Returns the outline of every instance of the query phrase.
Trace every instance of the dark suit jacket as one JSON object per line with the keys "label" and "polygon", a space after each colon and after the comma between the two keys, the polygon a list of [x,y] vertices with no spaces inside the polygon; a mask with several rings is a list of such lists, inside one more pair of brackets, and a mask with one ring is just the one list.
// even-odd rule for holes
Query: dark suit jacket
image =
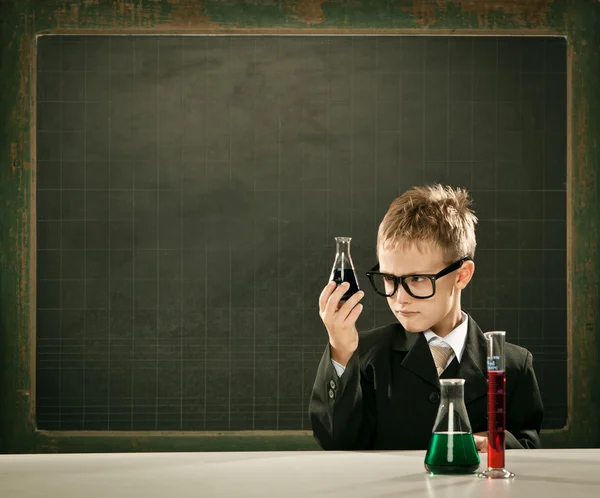
{"label": "dark suit jacket", "polygon": [[[310,402],[309,413],[314,435],[323,449],[353,450],[364,449],[427,449],[440,400],[440,385],[432,355],[423,333],[407,333],[399,323],[359,333],[359,347],[349,361],[340,379],[330,361],[330,350],[328,344],[319,366]],[[543,407],[532,363],[532,353],[521,347],[506,342],[505,348],[506,396],[506,448],[540,448],[539,436],[543,415]],[[442,378],[456,377],[465,379],[464,400],[473,432],[487,432],[487,346],[485,337],[475,321],[468,315],[468,332],[460,364],[455,358],[443,373]]]}

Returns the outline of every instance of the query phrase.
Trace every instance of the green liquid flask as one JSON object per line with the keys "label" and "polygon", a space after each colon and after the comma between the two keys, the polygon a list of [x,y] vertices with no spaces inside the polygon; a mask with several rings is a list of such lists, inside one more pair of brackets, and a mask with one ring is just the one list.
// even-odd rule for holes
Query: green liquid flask
{"label": "green liquid flask", "polygon": [[478,469],[480,462],[464,401],[464,379],[440,379],[441,393],[441,399],[428,450],[425,459],[425,469],[432,474],[464,474],[475,473]]}

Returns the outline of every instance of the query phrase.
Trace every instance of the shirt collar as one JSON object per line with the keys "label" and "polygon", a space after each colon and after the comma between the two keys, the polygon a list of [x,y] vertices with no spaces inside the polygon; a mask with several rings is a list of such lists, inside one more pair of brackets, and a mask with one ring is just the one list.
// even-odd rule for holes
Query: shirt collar
{"label": "shirt collar", "polygon": [[466,340],[468,327],[468,318],[465,312],[461,310],[462,322],[446,336],[441,338],[429,329],[423,332],[428,344],[432,344],[440,342],[444,342],[451,347],[459,363],[462,357]]}

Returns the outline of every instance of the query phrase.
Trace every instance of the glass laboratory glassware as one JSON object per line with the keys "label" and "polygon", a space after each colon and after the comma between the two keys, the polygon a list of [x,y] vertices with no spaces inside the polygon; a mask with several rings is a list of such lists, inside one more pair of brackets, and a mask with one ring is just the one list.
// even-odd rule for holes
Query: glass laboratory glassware
{"label": "glass laboratory glassware", "polygon": [[336,245],[336,254],[329,280],[335,282],[339,285],[344,282],[348,282],[350,286],[348,290],[341,299],[341,301],[345,301],[354,294],[359,291],[359,286],[350,252],[350,243],[352,239],[351,237],[335,237]]}
{"label": "glass laboratory glassware", "polygon": [[485,333],[488,346],[487,362],[488,382],[488,451],[487,455],[488,469],[480,473],[480,477],[495,479],[513,478],[514,474],[505,468],[505,439],[506,407],[505,403],[506,397],[505,358],[504,352],[505,338],[505,331],[494,331]]}
{"label": "glass laboratory glassware", "polygon": [[476,472],[480,463],[480,459],[476,447],[470,423],[464,402],[464,379],[440,379],[441,393],[441,399],[428,450],[425,459],[425,469],[433,474],[467,474]]}

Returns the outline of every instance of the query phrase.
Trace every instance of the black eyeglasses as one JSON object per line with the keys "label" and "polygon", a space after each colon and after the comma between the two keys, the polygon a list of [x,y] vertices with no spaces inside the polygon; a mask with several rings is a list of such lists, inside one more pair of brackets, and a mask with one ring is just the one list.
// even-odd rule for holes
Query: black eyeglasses
{"label": "black eyeglasses", "polygon": [[377,294],[386,297],[392,297],[397,291],[399,285],[401,285],[409,295],[417,299],[426,299],[431,297],[435,294],[436,288],[436,280],[460,268],[465,261],[472,260],[470,256],[466,256],[448,266],[436,274],[414,274],[403,276],[397,276],[379,272],[379,264],[366,273],[373,288]]}

